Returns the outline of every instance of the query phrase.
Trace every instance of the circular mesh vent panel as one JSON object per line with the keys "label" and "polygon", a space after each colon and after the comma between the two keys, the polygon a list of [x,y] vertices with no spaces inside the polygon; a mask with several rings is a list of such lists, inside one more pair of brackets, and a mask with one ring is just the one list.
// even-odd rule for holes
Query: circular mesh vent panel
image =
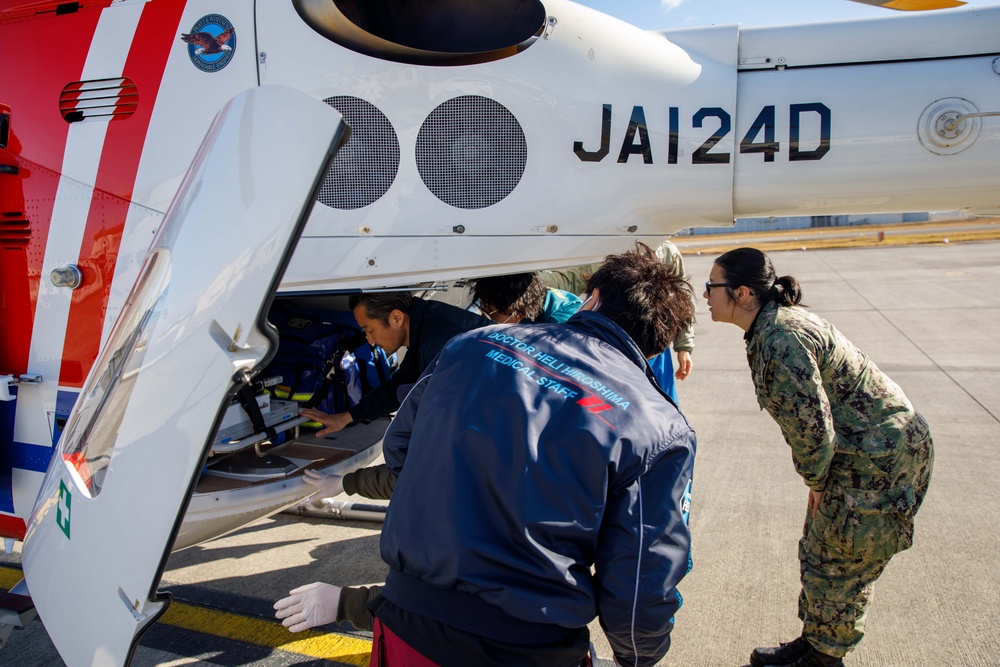
{"label": "circular mesh vent panel", "polygon": [[479,209],[495,204],[508,195],[518,184],[526,165],[526,141],[521,126],[510,111],[495,101],[479,96],[461,96],[445,102],[432,111],[421,127],[416,141],[416,162],[421,178],[430,191],[447,204],[464,209]]}
{"label": "circular mesh vent panel", "polygon": [[351,136],[335,157],[322,184],[317,200],[325,205],[339,209],[357,209],[375,202],[389,189],[397,174],[400,158],[400,150],[397,136],[387,117],[377,108],[365,100],[349,96],[337,96],[323,100],[339,112],[351,129]]}

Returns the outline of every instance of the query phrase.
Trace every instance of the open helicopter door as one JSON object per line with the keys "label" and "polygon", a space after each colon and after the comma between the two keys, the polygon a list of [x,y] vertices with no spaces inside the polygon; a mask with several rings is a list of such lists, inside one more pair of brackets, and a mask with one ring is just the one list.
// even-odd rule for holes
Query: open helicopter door
{"label": "open helicopter door", "polygon": [[128,665],[140,634],[165,611],[170,597],[158,594],[157,585],[223,410],[250,371],[272,355],[276,342],[272,327],[262,323],[331,160],[349,131],[332,108],[290,88],[264,87],[242,93],[227,104],[214,121],[151,246],[133,290],[85,384],[46,475],[27,530],[22,557],[28,589],[52,640],[67,665]]}

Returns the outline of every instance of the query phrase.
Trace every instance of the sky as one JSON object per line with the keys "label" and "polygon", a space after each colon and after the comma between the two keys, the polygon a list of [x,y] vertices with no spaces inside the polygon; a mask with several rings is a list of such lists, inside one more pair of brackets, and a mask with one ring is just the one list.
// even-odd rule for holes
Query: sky
{"label": "sky", "polygon": [[[744,27],[793,24],[882,17],[909,14],[845,0],[575,0],[644,29],[661,29],[733,24],[738,23]],[[965,7],[1000,6],[1000,0],[975,0]],[[961,11],[965,8],[935,11],[942,12]]]}

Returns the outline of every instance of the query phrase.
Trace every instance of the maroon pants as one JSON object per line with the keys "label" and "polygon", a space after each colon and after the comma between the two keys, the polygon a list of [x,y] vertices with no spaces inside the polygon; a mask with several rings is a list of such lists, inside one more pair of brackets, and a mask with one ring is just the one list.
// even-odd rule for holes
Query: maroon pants
{"label": "maroon pants", "polygon": [[370,658],[369,667],[440,667],[436,663],[428,659],[407,644],[388,628],[376,617],[374,621],[373,634],[373,644]]}
{"label": "maroon pants", "polygon": [[[373,632],[373,644],[370,656],[369,667],[441,667],[418,652],[395,634],[376,617],[374,621]],[[592,663],[589,654],[581,664],[581,667],[591,667]]]}

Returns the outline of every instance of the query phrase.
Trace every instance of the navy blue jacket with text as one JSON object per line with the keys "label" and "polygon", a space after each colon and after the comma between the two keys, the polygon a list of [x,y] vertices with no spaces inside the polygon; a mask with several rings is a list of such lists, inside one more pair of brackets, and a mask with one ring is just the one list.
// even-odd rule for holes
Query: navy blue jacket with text
{"label": "navy blue jacket with text", "polygon": [[[504,623],[482,623],[481,609],[498,610],[520,622],[579,629],[598,616],[618,661],[625,666],[655,664],[666,652],[680,598],[675,587],[690,568],[690,537],[687,522],[696,439],[688,422],[659,390],[638,347],[619,326],[597,312],[579,312],[566,323],[490,326],[453,337],[404,400],[384,439],[385,462],[398,477],[382,532],[381,554],[391,568],[383,595],[399,607],[483,636]],[[451,597],[426,594],[449,590]],[[518,636],[494,638],[518,643]]]}

